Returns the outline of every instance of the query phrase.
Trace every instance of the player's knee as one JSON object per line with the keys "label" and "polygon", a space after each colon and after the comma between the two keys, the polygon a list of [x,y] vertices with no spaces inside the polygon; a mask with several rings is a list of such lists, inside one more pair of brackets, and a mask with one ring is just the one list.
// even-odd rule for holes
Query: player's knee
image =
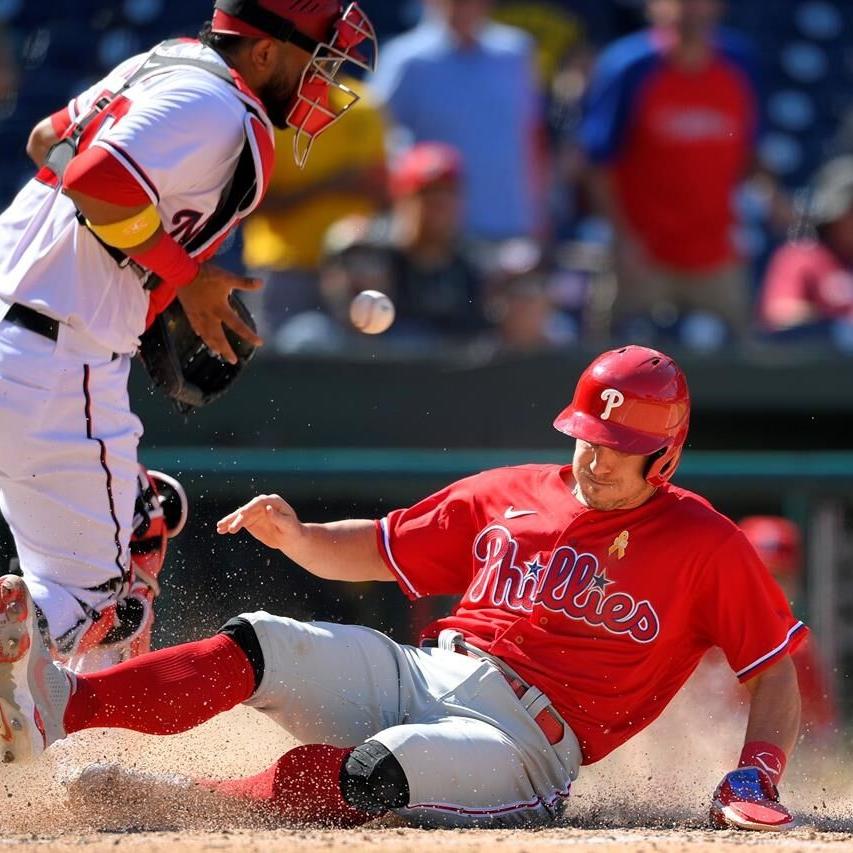
{"label": "player's knee", "polygon": [[368,813],[381,813],[388,810],[407,806],[409,801],[409,785],[402,767],[394,755],[383,745],[377,741],[368,740],[353,750],[344,764],[341,773],[341,788],[344,799],[353,807]]}
{"label": "player's knee", "polygon": [[261,646],[254,628],[250,621],[242,617],[235,617],[230,620],[220,629],[219,633],[224,634],[233,640],[245,654],[254,672],[255,691],[259,688],[263,678],[265,666]]}

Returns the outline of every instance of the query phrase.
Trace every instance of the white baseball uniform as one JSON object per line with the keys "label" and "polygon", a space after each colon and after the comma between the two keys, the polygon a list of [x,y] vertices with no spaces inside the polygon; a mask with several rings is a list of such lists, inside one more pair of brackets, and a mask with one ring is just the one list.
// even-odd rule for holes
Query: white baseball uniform
{"label": "white baseball uniform", "polygon": [[[88,229],[77,222],[75,205],[60,190],[31,179],[0,217],[0,320],[13,304],[21,304],[60,322],[56,341],[5,321],[0,323],[0,508],[14,535],[24,576],[56,639],[80,634],[97,610],[115,598],[127,569],[132,513],[136,493],[137,449],[143,426],[129,408],[127,386],[130,358],[145,327],[149,296],[132,270],[119,267]],[[116,109],[110,109],[92,144],[106,149],[140,184],[157,207],[165,229],[181,243],[198,233],[216,208],[244,145],[247,95],[202,68],[170,67],[139,80],[122,92]],[[101,95],[117,92],[148,55],[132,58],[70,103],[69,112],[76,122]],[[210,49],[193,40],[169,46],[171,55],[225,63]]]}
{"label": "white baseball uniform", "polygon": [[383,744],[402,765],[410,789],[409,805],[397,812],[408,821],[429,826],[500,826],[549,825],[561,814],[582,760],[577,738],[569,725],[562,725],[563,738],[551,745],[534,719],[550,701],[535,688],[519,698],[494,664],[487,660],[461,655],[447,648],[419,648],[398,644],[383,634],[363,626],[301,622],[260,612],[241,616],[253,625],[265,662],[263,681],[247,704],[268,716],[302,742],[349,746],[369,739]]}

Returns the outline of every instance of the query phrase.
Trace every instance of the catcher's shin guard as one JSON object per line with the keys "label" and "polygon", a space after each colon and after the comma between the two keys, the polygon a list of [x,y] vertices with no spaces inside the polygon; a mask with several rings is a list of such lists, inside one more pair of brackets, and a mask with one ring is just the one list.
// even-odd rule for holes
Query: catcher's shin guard
{"label": "catcher's shin guard", "polygon": [[130,542],[130,583],[114,601],[91,615],[90,623],[66,654],[70,667],[77,672],[93,672],[150,651],[154,617],[154,602],[160,591],[160,577],[165,560],[169,539],[180,533],[186,522],[188,510],[187,497],[180,483],[169,475],[139,467],[138,490],[133,522],[133,531]]}

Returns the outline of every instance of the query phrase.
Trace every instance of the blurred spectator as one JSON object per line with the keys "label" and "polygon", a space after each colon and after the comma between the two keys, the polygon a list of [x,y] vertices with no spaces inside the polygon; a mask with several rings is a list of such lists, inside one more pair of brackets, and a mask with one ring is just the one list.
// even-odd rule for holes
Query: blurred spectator
{"label": "blurred spectator", "polygon": [[537,47],[537,61],[539,76],[543,84],[543,122],[548,135],[550,156],[543,166],[551,172],[543,190],[544,220],[548,226],[548,237],[554,241],[574,237],[580,212],[583,208],[580,179],[584,164],[576,143],[581,101],[593,62],[594,52],[589,41],[589,31],[600,34],[605,30],[611,13],[599,0],[498,0],[493,16],[495,20],[527,31],[533,38]]}
{"label": "blurred spectator", "polygon": [[[803,593],[801,587],[803,562],[801,537],[798,526],[785,518],[774,516],[751,516],[741,520],[740,527],[784,592],[792,607]],[[831,687],[810,635],[791,656],[797,671],[802,701],[802,716],[804,732],[819,737],[830,737],[838,724],[838,712]]]}
{"label": "blurred spectator", "polygon": [[12,43],[4,27],[0,23],[0,120],[7,118],[14,112],[17,103],[19,83],[19,71]]}
{"label": "blurred spectator", "polygon": [[764,281],[759,308],[760,323],[767,331],[810,330],[822,335],[834,332],[837,343],[852,343],[853,333],[853,155],[829,161],[819,172],[814,183],[812,198],[805,213],[807,224],[813,232],[809,238],[795,241],[779,248],[772,258]]}
{"label": "blurred spectator", "polygon": [[467,236],[491,242],[534,233],[539,225],[542,142],[540,97],[534,71],[533,50],[530,37],[522,31],[490,21],[491,0],[430,0],[429,13],[417,28],[385,44],[373,85],[397,126],[412,142],[441,141],[459,149],[465,169],[467,202],[464,223]]}
{"label": "blurred spectator", "polygon": [[555,272],[533,240],[518,239],[507,242],[496,249],[496,269],[492,274],[489,289],[488,314],[495,327],[493,344],[496,349],[518,352],[534,351],[566,344],[576,339],[576,329],[560,312],[555,302],[553,284]]}
{"label": "blurred spectator", "polygon": [[746,332],[750,313],[750,293],[747,272],[733,244],[733,193],[752,165],[758,125],[758,105],[748,49],[738,35],[717,28],[725,6],[721,0],[647,0],[647,11],[653,27],[615,42],[599,58],[589,89],[580,136],[585,152],[594,165],[590,185],[597,204],[614,227],[618,285],[613,312],[618,331],[643,327],[625,321],[645,316],[664,324],[693,311],[720,318],[737,337]]}
{"label": "blurred spectator", "polygon": [[550,84],[566,56],[586,39],[584,22],[570,3],[547,0],[497,0],[493,15],[493,20],[527,31],[533,38],[536,45],[536,53],[539,76],[546,85]]}
{"label": "blurred spectator", "polygon": [[[362,97],[349,111],[346,124],[333,126],[316,141],[304,170],[300,170],[291,156],[278,156],[268,192],[262,208],[244,225],[244,265],[264,280],[262,325],[273,332],[294,314],[318,307],[320,300],[317,284],[319,263],[324,234],[332,223],[348,215],[369,215],[375,213],[386,201],[385,126],[382,114],[363,85],[349,78],[343,82]],[[279,150],[292,144],[291,132],[277,132]]]}
{"label": "blurred spectator", "polygon": [[[326,237],[327,251],[321,283],[325,307],[337,323],[332,345],[336,347],[342,329],[348,329],[347,314],[351,298],[362,289],[376,289],[389,294],[396,306],[396,320],[390,331],[382,335],[381,345],[411,350],[439,342],[468,343],[486,328],[480,275],[461,247],[462,169],[458,151],[439,143],[422,143],[406,151],[393,167],[390,184],[393,201],[390,217],[372,221],[351,217],[333,226]],[[292,350],[296,335],[302,347],[307,319],[301,316],[295,326],[289,323],[278,338],[279,349]],[[327,330],[316,317],[311,320],[312,328]]]}

